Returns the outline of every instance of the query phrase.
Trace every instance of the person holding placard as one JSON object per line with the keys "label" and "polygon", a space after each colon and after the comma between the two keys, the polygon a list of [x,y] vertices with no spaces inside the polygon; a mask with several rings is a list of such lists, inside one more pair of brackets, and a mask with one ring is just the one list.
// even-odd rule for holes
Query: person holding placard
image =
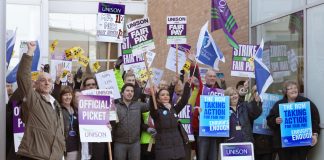
{"label": "person holding placard", "polygon": [[[200,104],[200,95],[211,95],[222,96],[224,91],[219,86],[217,80],[216,74],[214,70],[209,69],[206,73],[205,78],[206,84],[202,85],[202,83],[199,87],[199,90],[196,99],[195,105],[195,109],[193,115],[192,124],[193,132],[194,130],[195,139],[197,139],[197,148],[196,152],[198,159],[199,160],[213,160],[217,159],[218,150],[218,146],[220,142],[221,139],[217,137],[206,137],[198,136],[199,134],[199,126]],[[196,66],[195,73],[192,72],[194,76],[198,77],[199,80],[200,75],[198,66]],[[223,78],[222,82],[222,86],[223,88],[225,84],[225,80]]]}
{"label": "person holding placard", "polygon": [[[315,104],[309,99],[299,95],[299,91],[298,84],[294,81],[286,81],[283,88],[284,98],[276,102],[270,111],[269,115],[267,117],[267,123],[269,127],[273,130],[273,147],[277,150],[278,154],[280,160],[306,160],[308,152],[311,148],[311,147],[316,145],[318,140],[318,134],[320,133],[320,129],[319,125],[320,121],[320,116],[317,108]],[[311,121],[312,131],[312,137],[311,135],[312,142],[311,146],[304,146],[297,147],[283,148],[281,138],[281,130],[280,125],[283,121],[279,114],[279,105],[282,104],[293,103],[297,102],[310,102]]]}
{"label": "person holding placard", "polygon": [[252,125],[253,121],[262,113],[262,107],[259,96],[255,96],[255,97],[250,103],[248,102],[239,102],[239,91],[231,87],[228,87],[225,91],[225,96],[229,96],[230,98],[230,137],[225,139],[225,142],[229,143],[242,142],[253,142]]}
{"label": "person holding placard", "polygon": [[[94,142],[92,143],[82,142],[82,146],[81,155],[82,159],[90,159],[91,156],[91,159],[100,160],[104,160],[108,159],[109,155],[108,150],[108,144],[106,143],[98,143]],[[89,76],[84,79],[81,86],[82,90],[98,89],[98,85],[97,81],[95,77]]]}
{"label": "person holding placard", "polygon": [[155,127],[157,131],[157,135],[155,137],[156,142],[155,147],[155,156],[156,160],[174,160],[184,158],[185,156],[184,144],[189,143],[189,140],[182,136],[188,136],[181,133],[187,134],[180,131],[182,128],[185,133],[180,122],[179,121],[178,115],[183,108],[184,108],[188,101],[190,94],[190,89],[189,84],[190,83],[186,82],[181,100],[175,105],[173,106],[171,101],[171,97],[168,89],[161,89],[156,93],[157,101],[157,109],[155,109],[151,97],[150,104],[151,108],[150,109],[150,114],[153,118]]}

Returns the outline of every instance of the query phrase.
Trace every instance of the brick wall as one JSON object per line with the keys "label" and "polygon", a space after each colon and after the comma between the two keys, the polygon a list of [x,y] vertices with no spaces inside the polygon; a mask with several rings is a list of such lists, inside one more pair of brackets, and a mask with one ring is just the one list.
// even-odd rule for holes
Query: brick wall
{"label": "brick wall", "polygon": [[[187,16],[187,43],[192,46],[192,51],[195,52],[196,50],[196,45],[201,27],[209,20],[209,29],[210,27],[210,16],[211,0],[148,0],[148,15],[150,19],[155,43],[156,49],[154,50],[157,54],[153,63],[153,67],[164,68],[169,47],[166,42],[166,16]],[[249,0],[227,0],[228,5],[233,15],[236,20],[239,27],[234,36],[238,43],[244,44],[248,44],[248,34]],[[212,36],[218,45],[225,55],[226,63],[221,62],[219,66],[220,72],[224,72],[226,81],[229,86],[234,86],[240,80],[244,78],[230,76],[231,61],[231,57],[232,49],[227,42],[224,36],[223,31],[219,30],[212,32]],[[172,77],[175,73],[165,69],[165,73],[163,78],[170,81]]]}

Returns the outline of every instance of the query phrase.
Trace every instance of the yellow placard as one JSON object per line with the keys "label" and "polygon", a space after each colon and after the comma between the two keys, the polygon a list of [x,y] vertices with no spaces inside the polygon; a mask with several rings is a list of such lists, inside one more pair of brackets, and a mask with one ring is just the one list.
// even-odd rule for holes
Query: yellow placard
{"label": "yellow placard", "polygon": [[92,67],[93,65],[93,68],[94,72],[98,72],[98,71],[101,67],[98,61],[94,63],[93,63]]}
{"label": "yellow placard", "polygon": [[84,54],[84,50],[80,47],[76,46],[78,47],[73,47],[73,54],[74,58],[78,58],[82,55]]}
{"label": "yellow placard", "polygon": [[50,47],[50,53],[53,53],[55,49],[58,44],[58,40],[54,40]]}
{"label": "yellow placard", "polygon": [[149,73],[148,75],[147,70],[141,70],[139,73],[139,79],[140,81],[144,81],[148,80],[149,76],[152,77],[153,77],[153,73],[151,68],[149,69]]}
{"label": "yellow placard", "polygon": [[192,63],[188,60],[187,60],[184,65],[183,68],[183,70],[187,73],[189,73],[191,64]]}
{"label": "yellow placard", "polygon": [[69,70],[65,70],[64,68],[62,75],[61,74],[61,78],[65,78],[70,71]]}
{"label": "yellow placard", "polygon": [[35,71],[31,72],[31,77],[33,81],[36,81],[38,79],[39,73],[38,71]]}
{"label": "yellow placard", "polygon": [[79,55],[78,62],[79,63],[85,67],[87,66],[89,62],[89,58],[83,55],[81,55],[80,57]]}
{"label": "yellow placard", "polygon": [[67,60],[72,60],[73,58],[74,53],[73,52],[73,48],[71,48],[66,50],[65,51],[65,55]]}

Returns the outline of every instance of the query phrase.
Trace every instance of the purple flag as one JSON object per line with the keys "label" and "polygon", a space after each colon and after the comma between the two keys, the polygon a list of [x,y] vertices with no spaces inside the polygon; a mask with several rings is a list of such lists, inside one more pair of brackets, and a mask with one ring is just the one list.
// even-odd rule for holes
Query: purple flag
{"label": "purple flag", "polygon": [[238,46],[236,41],[234,37],[233,36],[234,32],[236,31],[238,27],[236,22],[232,14],[231,13],[230,9],[229,9],[225,0],[212,0],[211,15],[211,32],[212,32],[219,29],[223,29],[224,33],[226,34],[226,38],[232,47],[238,49]]}

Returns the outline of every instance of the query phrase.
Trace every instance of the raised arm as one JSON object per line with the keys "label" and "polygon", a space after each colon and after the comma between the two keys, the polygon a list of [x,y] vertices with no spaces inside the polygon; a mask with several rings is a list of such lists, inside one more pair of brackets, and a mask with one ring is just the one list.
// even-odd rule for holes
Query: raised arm
{"label": "raised arm", "polygon": [[184,86],[184,88],[182,96],[180,100],[175,106],[174,109],[175,107],[176,114],[179,114],[181,110],[186,106],[184,105],[187,105],[190,95],[190,86],[189,82],[186,82]]}

